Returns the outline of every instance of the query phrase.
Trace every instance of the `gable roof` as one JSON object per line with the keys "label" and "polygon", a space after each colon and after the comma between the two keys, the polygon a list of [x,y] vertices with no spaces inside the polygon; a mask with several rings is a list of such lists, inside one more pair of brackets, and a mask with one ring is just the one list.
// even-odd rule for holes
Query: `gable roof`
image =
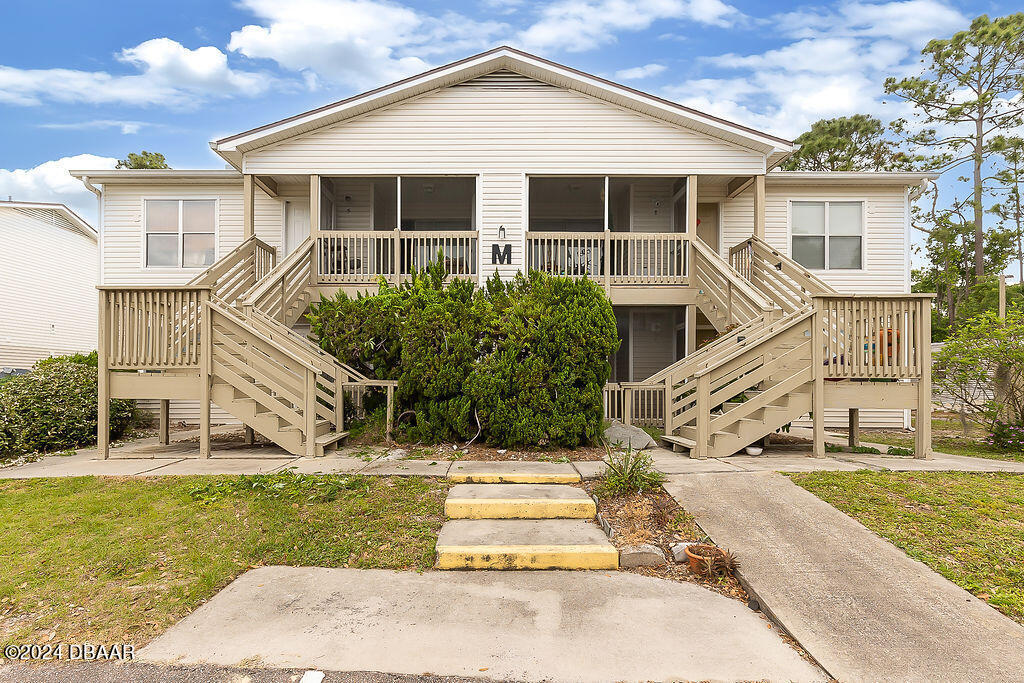
{"label": "gable roof", "polygon": [[[53,223],[84,235],[94,241],[98,240],[98,233],[94,228],[72,210],[62,203],[36,202],[26,202],[7,200],[0,200],[0,208],[14,209],[25,215],[35,219]],[[55,220],[48,220],[42,216],[48,214]]]}
{"label": "gable roof", "polygon": [[634,89],[506,46],[502,46],[425,72],[331,104],[211,142],[212,149],[238,169],[244,153],[308,132],[429,92],[453,85],[499,70],[510,70],[528,77],[589,96],[765,154],[770,165],[795,150],[792,142]]}

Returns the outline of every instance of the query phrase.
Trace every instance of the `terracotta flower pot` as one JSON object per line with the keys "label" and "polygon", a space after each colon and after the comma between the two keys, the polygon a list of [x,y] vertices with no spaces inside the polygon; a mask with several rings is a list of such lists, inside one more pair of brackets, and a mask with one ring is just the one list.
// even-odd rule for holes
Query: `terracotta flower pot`
{"label": "terracotta flower pot", "polygon": [[695,544],[684,548],[688,560],[690,570],[695,574],[703,576],[707,573],[706,570],[705,558],[706,556],[692,552],[691,549],[712,550],[714,555],[721,552],[716,546],[705,544]]}

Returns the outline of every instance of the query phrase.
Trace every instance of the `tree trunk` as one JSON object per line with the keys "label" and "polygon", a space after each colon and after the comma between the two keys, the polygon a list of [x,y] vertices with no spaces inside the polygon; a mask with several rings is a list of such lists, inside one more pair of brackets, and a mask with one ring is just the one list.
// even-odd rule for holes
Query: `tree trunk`
{"label": "tree trunk", "polygon": [[983,187],[983,178],[982,173],[983,159],[982,155],[984,138],[983,125],[983,119],[979,113],[979,117],[976,121],[976,129],[974,151],[974,164],[973,168],[974,194],[973,201],[975,234],[974,239],[974,267],[975,281],[980,280],[984,274],[984,258],[983,199],[982,195]]}

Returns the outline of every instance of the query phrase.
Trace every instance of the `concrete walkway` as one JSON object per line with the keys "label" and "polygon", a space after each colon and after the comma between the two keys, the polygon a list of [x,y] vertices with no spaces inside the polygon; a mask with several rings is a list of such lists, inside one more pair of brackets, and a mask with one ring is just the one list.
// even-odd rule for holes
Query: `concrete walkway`
{"label": "concrete walkway", "polygon": [[671,477],[665,487],[717,543],[737,553],[742,576],[765,610],[771,613],[832,676],[842,681],[1024,681],[1024,628],[905,554],[857,522],[777,473],[703,474]]}
{"label": "concrete walkway", "polygon": [[[361,449],[348,447],[319,458],[296,457],[274,445],[247,447],[237,443],[213,442],[211,459],[198,459],[198,442],[185,440],[194,432],[178,432],[170,445],[158,445],[156,437],[137,440],[113,449],[109,460],[100,459],[95,448],[80,449],[73,456],[47,456],[35,462],[12,467],[0,467],[0,479],[78,476],[152,476],[206,474],[257,474],[291,469],[301,473],[352,473],[398,476],[444,476],[470,468],[486,469],[490,464],[471,461],[453,463],[441,460],[415,460],[369,461],[356,455]],[[725,458],[698,460],[661,448],[649,450],[657,468],[667,475],[767,471],[851,471],[860,469],[902,471],[941,471],[1024,472],[1024,462],[994,460],[936,453],[932,459],[922,460],[906,457],[843,453],[834,453],[824,458],[811,458],[806,451],[795,448],[773,447],[760,456],[733,455]],[[575,470],[585,478],[593,478],[606,467],[599,461],[577,461],[570,465],[551,465]],[[224,427],[219,431],[232,431],[233,427]]]}
{"label": "concrete walkway", "polygon": [[529,681],[692,680],[821,681],[825,675],[790,649],[764,619],[741,603],[694,585],[620,572],[396,572],[377,570],[268,567],[248,572],[140,652],[145,662],[229,665],[257,662],[263,666],[457,675]]}

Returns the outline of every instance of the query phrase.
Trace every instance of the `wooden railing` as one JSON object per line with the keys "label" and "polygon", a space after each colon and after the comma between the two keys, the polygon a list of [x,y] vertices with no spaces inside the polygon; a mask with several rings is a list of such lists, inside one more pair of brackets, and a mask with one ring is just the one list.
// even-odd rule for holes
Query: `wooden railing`
{"label": "wooden railing", "polygon": [[665,385],[650,385],[639,383],[606,383],[603,392],[604,410],[605,420],[617,419],[628,425],[664,427]]}
{"label": "wooden railing", "polygon": [[274,268],[276,259],[276,249],[254,236],[245,240],[237,247],[190,281],[188,285],[209,287],[212,294],[231,305],[259,282]]}
{"label": "wooden railing", "polygon": [[682,285],[688,282],[688,240],[686,235],[673,233],[579,232],[540,232],[532,231],[527,233],[527,269],[571,277],[587,277],[612,284],[669,284]]}
{"label": "wooden railing", "polygon": [[255,286],[241,295],[240,302],[243,307],[250,306],[260,310],[270,317],[290,324],[286,317],[293,303],[306,293],[315,280],[314,244],[312,239],[307,238],[285,259],[274,269],[272,277],[266,277]]}
{"label": "wooden railing", "polygon": [[324,284],[373,284],[381,277],[393,280],[409,275],[441,257],[450,274],[457,277],[476,277],[479,273],[479,234],[473,230],[459,231],[349,231],[319,231],[317,239],[317,282]]}
{"label": "wooden railing", "polygon": [[729,250],[729,261],[733,268],[744,278],[788,313],[796,311],[811,303],[811,298],[816,295],[835,294],[835,290],[803,266],[774,248],[762,239],[753,235]]}
{"label": "wooden railing", "polygon": [[875,378],[908,379],[921,377],[925,365],[931,363],[930,338],[930,294],[868,295],[843,295],[832,294],[813,297],[823,336],[823,362],[826,378]]}
{"label": "wooden railing", "polygon": [[693,259],[693,275],[695,283],[701,293],[709,297],[714,307],[726,317],[727,324],[744,324],[762,317],[775,308],[771,300],[758,291],[715,252],[699,240],[695,240],[692,245]]}
{"label": "wooden railing", "polygon": [[107,369],[165,369],[198,367],[201,359],[201,318],[205,302],[210,299],[210,287],[186,284],[186,286],[147,286],[143,287],[99,286],[100,296],[99,322],[101,329],[99,353],[105,357],[101,361]]}

